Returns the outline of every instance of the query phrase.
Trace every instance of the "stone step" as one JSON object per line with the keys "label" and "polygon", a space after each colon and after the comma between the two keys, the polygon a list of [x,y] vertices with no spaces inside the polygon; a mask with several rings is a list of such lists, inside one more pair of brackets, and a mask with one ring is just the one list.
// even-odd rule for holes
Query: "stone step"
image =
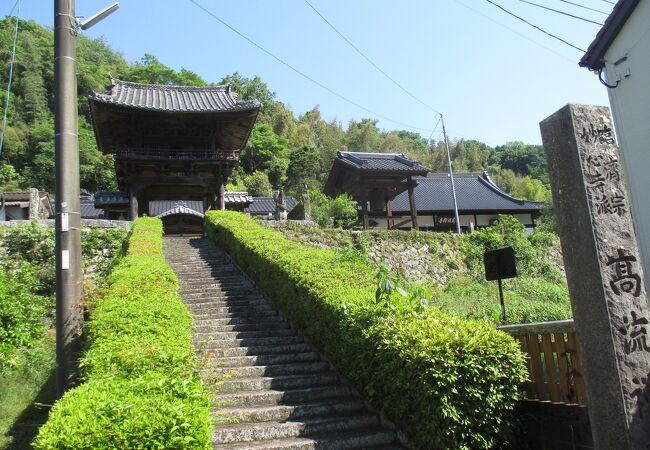
{"label": "stone step", "polygon": [[218,293],[222,293],[230,295],[235,294],[238,292],[252,292],[259,293],[252,284],[243,281],[236,284],[234,283],[226,283],[216,282],[214,278],[210,278],[202,283],[192,282],[194,283],[181,283],[181,292],[188,294],[194,294],[202,292]]}
{"label": "stone step", "polygon": [[244,407],[235,407],[219,408],[214,410],[213,414],[218,417],[225,417],[237,419],[237,423],[275,421],[282,421],[292,419],[299,419],[309,417],[330,415],[347,414],[365,409],[365,406],[359,398],[351,397],[341,397],[325,401],[321,401],[310,403],[304,403],[296,405],[279,405]]}
{"label": "stone step", "polygon": [[164,245],[165,254],[181,285],[180,294],[194,318],[193,343],[202,365],[201,375],[207,383],[213,383],[216,390],[214,416],[233,419],[237,422],[217,426],[213,433],[213,449],[255,449],[260,450],[319,449],[345,450],[350,449],[386,450],[399,448],[394,433],[380,428],[377,416],[368,412],[358,394],[351,388],[342,384],[329,366],[271,305],[225,253],[206,239],[194,238],[165,238]]}
{"label": "stone step", "polygon": [[276,405],[286,405],[297,404],[346,396],[356,396],[354,390],[344,385],[331,385],[333,386],[300,388],[299,389],[244,391],[235,393],[220,393],[214,396],[218,406],[253,406]]}
{"label": "stone step", "polygon": [[[208,280],[212,281],[212,280],[216,279],[210,275],[212,274],[203,274],[192,272],[193,273],[183,276],[183,280],[182,285],[187,286],[194,284],[199,284],[203,283]],[[218,277],[218,281],[220,285],[226,285],[230,284],[232,285],[245,284],[250,285],[247,279],[240,273],[229,276]]]}
{"label": "stone step", "polygon": [[232,313],[234,312],[213,311],[208,307],[200,307],[192,311],[193,315],[196,319],[217,318],[224,318],[228,319],[231,318],[259,318],[279,316],[279,314],[274,310],[263,311],[255,310],[249,310],[244,312]]}
{"label": "stone step", "polygon": [[237,332],[252,331],[275,330],[287,330],[291,328],[287,322],[271,322],[267,323],[261,322],[257,322],[259,323],[226,325],[222,324],[196,324],[194,330],[196,333],[216,331],[217,332]]}
{"label": "stone step", "polygon": [[244,287],[232,289],[228,288],[209,287],[209,288],[202,287],[200,288],[184,288],[180,290],[180,292],[184,298],[205,297],[212,297],[216,298],[233,297],[237,298],[248,297],[263,298],[259,292],[252,288],[249,287],[243,288]]}
{"label": "stone step", "polygon": [[259,355],[224,357],[219,357],[214,359],[215,363],[222,367],[235,367],[259,365],[264,366],[282,364],[288,364],[300,362],[311,362],[320,360],[318,354],[312,351],[306,352],[282,354]]}
{"label": "stone step", "polygon": [[200,297],[188,299],[184,301],[187,306],[199,307],[205,304],[209,304],[216,308],[222,308],[226,307],[231,308],[260,307],[264,308],[265,307],[270,308],[270,305],[265,300],[258,298],[259,299],[243,298],[234,300],[230,298],[226,297],[218,299],[215,299]]}
{"label": "stone step", "polygon": [[197,295],[182,295],[186,304],[201,303],[211,303],[216,306],[223,305],[235,306],[236,305],[270,305],[264,298],[259,295],[229,295],[205,293],[197,293]]}
{"label": "stone step", "polygon": [[263,365],[240,367],[232,367],[228,368],[216,367],[213,369],[204,369],[205,372],[213,376],[226,375],[232,378],[245,378],[269,376],[269,377],[286,375],[311,374],[329,371],[329,365],[324,361],[316,361],[312,362],[271,365],[263,366]]}
{"label": "stone step", "polygon": [[394,444],[395,438],[393,433],[374,426],[372,429],[357,430],[349,432],[307,437],[299,437],[276,440],[270,440],[247,443],[213,444],[213,450],[329,450],[403,450],[403,447]]}
{"label": "stone step", "polygon": [[360,413],[349,416],[343,416],[310,418],[303,421],[269,422],[230,424],[222,425],[213,430],[213,443],[219,443],[252,442],[256,441],[287,438],[337,432],[343,432],[371,427],[379,424],[375,415]]}
{"label": "stone step", "polygon": [[180,272],[175,272],[177,276],[182,280],[181,285],[197,284],[204,280],[207,284],[228,283],[240,282],[245,283],[249,281],[239,272],[224,272],[208,270],[200,268],[195,268],[185,273]]}
{"label": "stone step", "polygon": [[216,357],[228,357],[254,355],[265,355],[289,353],[296,353],[310,351],[311,347],[304,343],[298,343],[300,344],[284,345],[262,346],[254,347],[240,347],[218,348],[207,349],[200,353],[208,353]]}
{"label": "stone step", "polygon": [[231,332],[212,332],[208,331],[195,333],[193,339],[196,344],[208,341],[208,337],[214,340],[239,339],[274,337],[278,337],[295,336],[297,331],[289,329],[290,330],[275,330],[253,331]]}
{"label": "stone step", "polygon": [[256,305],[256,304],[244,306],[216,306],[208,302],[209,303],[187,304],[188,309],[192,312],[204,312],[208,311],[214,313],[231,314],[244,316],[251,313],[267,313],[270,315],[277,315],[277,311],[273,310],[268,304],[264,305]]}
{"label": "stone step", "polygon": [[242,377],[229,379],[223,382],[219,392],[225,393],[229,393],[241,391],[250,391],[267,390],[271,389],[280,390],[333,385],[339,381],[335,373],[331,372],[325,372],[318,374],[309,374],[269,377],[264,377],[244,378]]}
{"label": "stone step", "polygon": [[228,339],[224,340],[210,339],[207,335],[204,341],[201,341],[202,349],[220,349],[242,347],[276,346],[299,344],[304,342],[304,337],[296,335],[294,336],[268,337],[240,339]]}
{"label": "stone step", "polygon": [[[260,322],[257,318],[243,317],[235,317],[231,318],[195,318],[193,322],[197,325],[207,325],[209,324],[220,325],[251,324],[260,323]],[[277,322],[284,323],[288,323],[283,317],[279,316],[266,316],[260,321],[266,323]]]}

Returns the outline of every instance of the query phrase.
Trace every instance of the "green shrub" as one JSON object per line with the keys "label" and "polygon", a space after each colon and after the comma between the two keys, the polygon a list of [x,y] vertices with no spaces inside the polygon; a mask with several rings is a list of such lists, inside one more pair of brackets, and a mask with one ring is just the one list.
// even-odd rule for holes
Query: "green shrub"
{"label": "green shrub", "polygon": [[433,307],[420,313],[398,307],[392,301],[375,301],[376,283],[373,268],[359,258],[342,258],[334,251],[302,245],[260,225],[240,213],[216,211],[207,214],[207,228],[210,237],[229,252],[265,293],[338,369],[343,376],[365,395],[373,406],[381,410],[405,432],[416,448],[490,448],[502,444],[511,430],[509,417],[519,397],[517,387],[525,378],[524,360],[515,341],[486,322],[470,321],[446,315]]}
{"label": "green shrub", "polygon": [[127,254],[113,270],[90,313],[91,319],[86,328],[89,345],[81,361],[83,384],[67,392],[54,406],[47,422],[41,429],[34,443],[36,449],[152,448],[209,449],[211,427],[209,394],[195,372],[190,333],[192,324],[191,316],[181,300],[177,279],[162,256],[162,224],[159,219],[141,218],[134,223]]}
{"label": "green shrub", "polygon": [[45,330],[46,298],[30,293],[30,287],[35,281],[34,269],[30,270],[25,266],[23,271],[11,270],[0,270],[0,371],[9,366],[13,365],[12,356],[18,347],[30,345],[33,341],[42,336]]}

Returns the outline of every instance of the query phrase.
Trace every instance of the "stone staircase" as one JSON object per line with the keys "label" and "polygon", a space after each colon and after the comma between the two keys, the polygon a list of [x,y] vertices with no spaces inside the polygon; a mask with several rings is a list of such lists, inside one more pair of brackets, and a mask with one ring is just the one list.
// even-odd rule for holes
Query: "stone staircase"
{"label": "stone staircase", "polygon": [[217,407],[214,413],[220,420],[213,433],[213,448],[221,449],[400,449],[395,433],[380,426],[377,415],[369,412],[356,392],[341,382],[333,371],[277,311],[272,308],[226,253],[204,238],[192,237],[164,237],[164,250],[167,260],[180,280],[183,298],[195,319],[194,343],[205,364],[203,371],[206,380],[218,379],[215,389]]}

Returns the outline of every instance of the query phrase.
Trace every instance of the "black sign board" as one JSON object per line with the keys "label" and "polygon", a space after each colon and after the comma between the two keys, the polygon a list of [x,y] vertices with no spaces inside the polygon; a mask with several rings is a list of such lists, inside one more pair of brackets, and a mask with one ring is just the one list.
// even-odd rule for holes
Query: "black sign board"
{"label": "black sign board", "polygon": [[517,277],[517,274],[514,251],[512,247],[508,247],[486,252],[484,254],[485,276],[487,281],[491,281]]}

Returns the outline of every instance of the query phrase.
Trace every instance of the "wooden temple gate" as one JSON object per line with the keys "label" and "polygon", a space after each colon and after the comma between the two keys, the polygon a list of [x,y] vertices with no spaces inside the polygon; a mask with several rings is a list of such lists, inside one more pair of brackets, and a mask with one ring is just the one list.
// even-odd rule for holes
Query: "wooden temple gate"
{"label": "wooden temple gate", "polygon": [[239,153],[249,136],[260,108],[258,101],[242,101],[229,86],[217,86],[199,87],[137,84],[113,79],[108,93],[93,93],[90,97],[91,112],[98,145],[101,151],[114,156],[119,190],[128,196],[128,212],[131,220],[140,215],[149,214],[149,202],[156,200],[201,200],[205,211],[212,209],[225,209],[225,183],[239,161]]}
{"label": "wooden temple gate", "polygon": [[[410,221],[413,229],[418,229],[416,204],[414,190],[417,183],[413,178],[417,176],[425,176],[430,171],[425,167],[402,154],[386,153],[346,152],[340,151],[335,159],[324,189],[327,195],[334,197],[347,192],[361,206],[360,217],[364,229],[369,229],[372,211],[386,212],[388,229],[397,229]],[[410,211],[410,218],[397,223],[394,222],[392,203],[396,196],[405,191],[408,191]]]}

